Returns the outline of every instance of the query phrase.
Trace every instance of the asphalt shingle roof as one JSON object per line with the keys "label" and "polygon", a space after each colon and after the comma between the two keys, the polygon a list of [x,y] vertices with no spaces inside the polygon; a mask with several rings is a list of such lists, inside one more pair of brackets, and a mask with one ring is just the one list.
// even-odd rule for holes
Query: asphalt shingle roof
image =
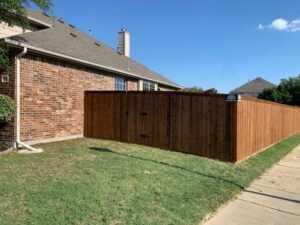
{"label": "asphalt shingle roof", "polygon": [[146,79],[154,80],[161,83],[175,87],[180,87],[179,85],[143,65],[132,59],[120,54],[114,49],[105,44],[100,41],[95,39],[87,34],[80,31],[74,27],[52,16],[49,16],[39,11],[28,10],[28,16],[48,24],[52,25],[52,27],[30,33],[26,33],[7,38],[8,39],[31,46],[72,57],[95,64],[113,68],[117,70],[122,71],[140,76]]}
{"label": "asphalt shingle roof", "polygon": [[260,77],[255,78],[257,79],[252,80],[237,88],[230,92],[231,93],[261,93],[264,89],[269,88],[275,87],[276,85],[268,81],[267,81]]}

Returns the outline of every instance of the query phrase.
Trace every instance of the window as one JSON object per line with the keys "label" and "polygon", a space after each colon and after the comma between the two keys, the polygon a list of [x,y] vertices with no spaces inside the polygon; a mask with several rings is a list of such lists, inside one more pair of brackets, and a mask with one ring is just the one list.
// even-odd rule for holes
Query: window
{"label": "window", "polygon": [[156,90],[155,85],[156,87],[155,83],[147,81],[143,81],[143,91],[155,91]]}
{"label": "window", "polygon": [[126,82],[125,78],[121,77],[116,77],[115,80],[115,90],[118,91],[126,91],[127,87],[126,86]]}

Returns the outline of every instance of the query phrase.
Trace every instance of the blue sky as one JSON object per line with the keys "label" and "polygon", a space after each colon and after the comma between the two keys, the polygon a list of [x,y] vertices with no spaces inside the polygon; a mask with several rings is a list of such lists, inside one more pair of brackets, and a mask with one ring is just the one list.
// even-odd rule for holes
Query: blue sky
{"label": "blue sky", "polygon": [[98,0],[76,1],[72,0],[54,0],[53,14],[74,25],[81,30],[87,32],[90,28],[94,37],[115,48],[117,47],[117,32],[124,26],[131,34],[131,57],[163,75],[184,86],[199,86],[205,88],[215,87],[221,92],[227,92],[255,77],[260,76],[276,84],[283,78],[300,74],[300,31],[298,32],[300,25],[300,0],[253,0],[249,1],[233,0],[113,0],[106,1]]}

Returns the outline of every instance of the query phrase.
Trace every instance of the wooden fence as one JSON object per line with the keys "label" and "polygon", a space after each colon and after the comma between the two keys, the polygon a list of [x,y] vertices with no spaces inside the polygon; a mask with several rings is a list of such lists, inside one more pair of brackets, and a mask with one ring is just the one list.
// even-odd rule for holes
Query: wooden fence
{"label": "wooden fence", "polygon": [[236,161],[242,160],[275,143],[287,138],[292,135],[300,131],[300,108],[270,102],[248,97],[243,97],[241,102],[237,104],[237,141],[236,146],[237,152]]}
{"label": "wooden fence", "polygon": [[85,137],[115,140],[124,142],[140,144],[213,158],[221,160],[234,162],[244,159],[269,145],[300,131],[300,109],[262,101],[257,101],[246,98],[239,102],[226,102],[227,95],[172,92],[132,92],[86,91],[85,96],[85,122],[84,133]]}

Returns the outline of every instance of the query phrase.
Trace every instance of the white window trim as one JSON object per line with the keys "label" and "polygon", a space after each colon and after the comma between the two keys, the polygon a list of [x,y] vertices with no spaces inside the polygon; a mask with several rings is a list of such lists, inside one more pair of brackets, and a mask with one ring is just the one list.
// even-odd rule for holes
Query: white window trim
{"label": "white window trim", "polygon": [[143,80],[139,80],[138,89],[139,91],[143,91]]}
{"label": "white window trim", "polygon": [[[115,77],[114,82],[115,87],[115,91],[127,91],[127,80],[123,77]],[[122,79],[124,81],[124,85],[125,89],[123,90],[118,89],[116,88],[118,83],[119,84],[121,84],[117,82],[118,79]]]}
{"label": "white window trim", "polygon": [[[144,80],[139,80],[138,86],[138,90],[141,91],[143,91],[143,84]],[[147,81],[147,82],[154,83],[154,91],[158,91],[158,84],[151,81]]]}

